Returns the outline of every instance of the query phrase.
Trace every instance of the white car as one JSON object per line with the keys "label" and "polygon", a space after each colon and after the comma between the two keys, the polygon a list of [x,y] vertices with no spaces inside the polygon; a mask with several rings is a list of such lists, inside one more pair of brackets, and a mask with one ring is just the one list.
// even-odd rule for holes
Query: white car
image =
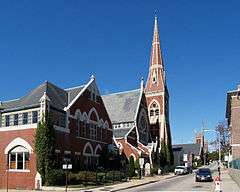
{"label": "white car", "polygon": [[174,171],[175,176],[176,175],[181,175],[189,173],[188,172],[187,167],[183,166],[176,166],[175,170]]}

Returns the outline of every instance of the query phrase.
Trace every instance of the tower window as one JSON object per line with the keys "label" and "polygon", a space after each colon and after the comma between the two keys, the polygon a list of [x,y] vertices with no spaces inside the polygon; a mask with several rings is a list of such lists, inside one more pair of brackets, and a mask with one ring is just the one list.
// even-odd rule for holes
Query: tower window
{"label": "tower window", "polygon": [[150,107],[150,117],[155,117],[153,116],[158,117],[159,115],[159,107],[157,103],[155,102],[153,102]]}
{"label": "tower window", "polygon": [[153,73],[153,83],[157,83],[157,70],[155,69]]}
{"label": "tower window", "polygon": [[154,116],[154,110],[150,110],[150,116]]}

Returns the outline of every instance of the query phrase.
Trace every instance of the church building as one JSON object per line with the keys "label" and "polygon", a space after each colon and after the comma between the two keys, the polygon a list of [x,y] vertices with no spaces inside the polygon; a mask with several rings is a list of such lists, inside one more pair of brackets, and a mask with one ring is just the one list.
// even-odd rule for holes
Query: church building
{"label": "church building", "polygon": [[96,83],[95,77],[92,76],[88,83],[84,85],[67,89],[63,89],[49,82],[45,82],[23,97],[13,100],[0,103],[0,188],[11,188],[32,189],[37,187],[37,178],[39,178],[36,168],[35,137],[37,127],[39,122],[47,118],[52,120],[55,136],[55,153],[57,168],[61,169],[63,163],[70,161],[75,169],[79,164],[87,168],[91,168],[97,165],[101,151],[104,147],[112,143],[112,125]]}
{"label": "church building", "polygon": [[113,135],[121,152],[122,150],[128,158],[132,156],[136,159],[144,155],[146,160],[152,163],[152,154],[155,152],[160,153],[161,146],[162,142],[171,148],[171,134],[169,120],[169,95],[166,80],[158,31],[158,25],[157,18],[155,16],[154,31],[150,61],[149,72],[147,82],[145,88],[142,80],[140,89],[116,93],[103,96],[103,99],[113,125]]}
{"label": "church building", "polygon": [[169,95],[167,86],[165,70],[163,61],[159,35],[158,30],[158,24],[157,17],[155,17],[154,30],[150,60],[150,64],[148,77],[147,82],[145,88],[145,93],[147,101],[148,114],[150,122],[150,130],[151,136],[154,141],[158,143],[158,147],[159,151],[162,143],[164,143],[171,146],[171,135],[169,119]]}

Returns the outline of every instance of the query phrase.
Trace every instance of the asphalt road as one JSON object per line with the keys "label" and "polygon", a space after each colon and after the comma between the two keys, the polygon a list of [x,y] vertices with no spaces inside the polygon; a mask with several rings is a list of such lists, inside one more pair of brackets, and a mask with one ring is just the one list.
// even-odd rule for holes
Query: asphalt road
{"label": "asphalt road", "polygon": [[[192,174],[184,175],[180,176],[176,176],[176,177],[160,181],[156,183],[150,184],[143,186],[138,187],[126,190],[123,191],[128,192],[141,192],[160,191],[208,191],[208,192],[212,190],[213,186],[213,182],[195,182],[195,175],[194,173]],[[217,165],[211,165],[210,168],[214,171],[216,171]],[[217,172],[215,172],[213,175],[213,178],[216,173]]]}

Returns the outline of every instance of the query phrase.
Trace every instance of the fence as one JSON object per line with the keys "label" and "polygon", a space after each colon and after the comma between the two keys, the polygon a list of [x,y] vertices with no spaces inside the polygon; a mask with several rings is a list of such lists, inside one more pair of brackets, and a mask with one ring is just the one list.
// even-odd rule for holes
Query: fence
{"label": "fence", "polygon": [[230,168],[236,169],[240,169],[240,159],[237,159],[230,162]]}

